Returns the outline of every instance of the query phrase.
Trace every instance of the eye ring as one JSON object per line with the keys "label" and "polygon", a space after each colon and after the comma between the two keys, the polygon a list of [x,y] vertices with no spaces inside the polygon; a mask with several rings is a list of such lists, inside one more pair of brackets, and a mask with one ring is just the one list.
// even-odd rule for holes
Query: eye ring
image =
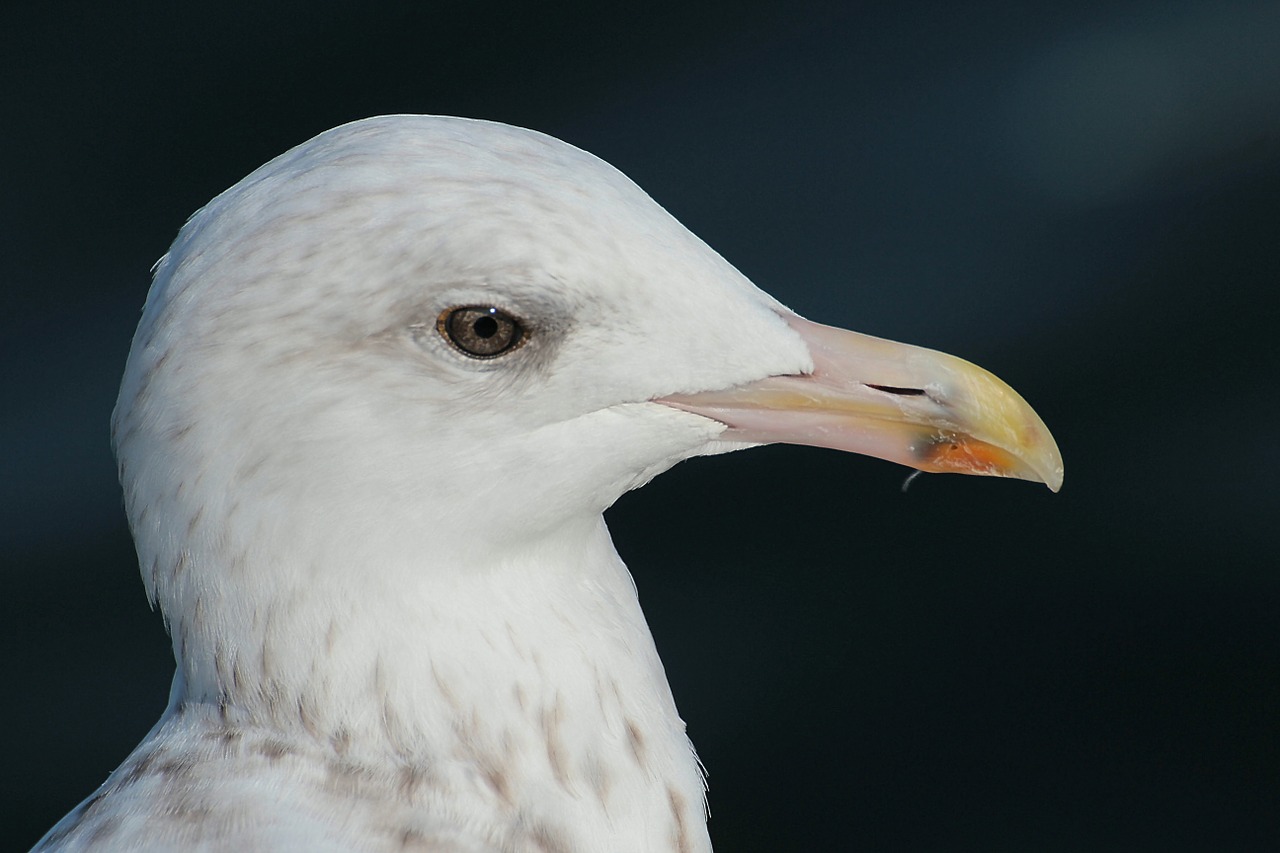
{"label": "eye ring", "polygon": [[522,323],[514,316],[494,306],[470,305],[448,308],[437,317],[437,331],[458,351],[469,357],[477,359],[491,359],[504,355],[522,345],[527,338]]}

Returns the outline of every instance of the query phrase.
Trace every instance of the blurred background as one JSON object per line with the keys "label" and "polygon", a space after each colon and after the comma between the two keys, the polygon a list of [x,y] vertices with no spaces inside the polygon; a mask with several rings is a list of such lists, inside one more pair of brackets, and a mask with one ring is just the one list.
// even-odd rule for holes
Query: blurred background
{"label": "blurred background", "polygon": [[614,163],[764,289],[809,318],[949,351],[991,368],[1032,402],[1056,435],[1067,463],[1061,495],[1021,482],[922,476],[904,493],[905,468],[826,451],[779,446],[687,463],[620,501],[608,515],[620,551],[633,570],[681,709],[709,772],[712,836],[721,851],[835,850],[1138,851],[1276,849],[1280,795],[1280,564],[1273,544],[1280,472],[1277,335],[1280,307],[1280,8],[1274,0],[1017,2],[564,4],[15,2],[0,11],[0,187],[0,554],[0,679],[4,684],[0,848],[24,849],[107,776],[164,708],[173,663],[160,619],[144,602],[108,445],[108,418],[152,266],[190,212],[263,162],[333,125],[384,112],[442,113],[493,119],[546,131]]}

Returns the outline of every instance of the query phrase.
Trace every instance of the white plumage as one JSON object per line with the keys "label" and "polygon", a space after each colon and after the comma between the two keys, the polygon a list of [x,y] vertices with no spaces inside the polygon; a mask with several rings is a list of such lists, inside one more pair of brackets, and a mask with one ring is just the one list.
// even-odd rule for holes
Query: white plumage
{"label": "white plumage", "polygon": [[[797,319],[689,233],[620,173],[585,152],[531,131],[455,118],[399,116],[362,121],[327,132],[262,167],[196,213],[160,264],[133,344],[112,428],[146,591],[165,613],[178,665],[168,709],[156,727],[100,789],[47,834],[39,849],[562,851],[709,851],[702,779],[628,576],[599,514],[620,495],[687,457],[777,439],[866,451],[923,467],[1061,480],[1061,463],[1038,418],[1002,384],[976,404],[952,377],[921,382],[892,373],[845,381],[841,405],[806,390],[826,374],[825,329]],[[898,452],[865,442],[868,416],[877,434],[912,428]],[[972,425],[972,410],[1014,425],[1011,439]],[[731,411],[749,411],[761,421],[737,424]]]}

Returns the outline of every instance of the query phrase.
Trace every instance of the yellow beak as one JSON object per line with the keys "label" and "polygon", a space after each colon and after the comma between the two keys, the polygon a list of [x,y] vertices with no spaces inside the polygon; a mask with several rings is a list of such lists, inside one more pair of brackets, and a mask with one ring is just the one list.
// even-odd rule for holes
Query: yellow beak
{"label": "yellow beak", "polygon": [[1038,415],[1011,387],[987,371],[964,360],[943,353],[809,322],[794,315],[785,315],[786,322],[807,342],[815,365],[811,374],[774,376],[726,390],[672,395],[654,401],[710,418],[729,426],[720,440],[765,443],[790,443],[834,448],[889,460],[928,472],[946,472],[1009,477],[1042,482],[1056,493],[1063,482],[1063,463],[1055,441]]}

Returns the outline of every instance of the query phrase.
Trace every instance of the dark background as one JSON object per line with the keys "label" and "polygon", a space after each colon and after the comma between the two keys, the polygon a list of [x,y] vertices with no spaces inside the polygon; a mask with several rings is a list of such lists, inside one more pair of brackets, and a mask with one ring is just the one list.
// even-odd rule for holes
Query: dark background
{"label": "dark background", "polygon": [[609,523],[637,581],[682,711],[710,775],[713,837],[721,851],[816,850],[1135,851],[1275,849],[1280,782],[1280,562],[1274,554],[1280,258],[1280,4],[1273,2],[983,2],[964,3],[418,4],[399,8],[348,2],[224,4],[8,2],[0,16],[0,394],[0,484],[2,760],[0,846],[26,847],[118,764],[163,710],[172,663],[161,623],[144,602],[108,449],[107,420],[152,265],[192,210],[266,160],[336,123],[390,111],[487,117],[548,132],[612,161],[763,288],[811,318],[958,353],[999,373],[1033,403],[1059,439],[1068,471],[1061,495],[1020,482],[925,476],[900,492],[905,468],[831,452],[779,446],[684,464],[612,509]]}

